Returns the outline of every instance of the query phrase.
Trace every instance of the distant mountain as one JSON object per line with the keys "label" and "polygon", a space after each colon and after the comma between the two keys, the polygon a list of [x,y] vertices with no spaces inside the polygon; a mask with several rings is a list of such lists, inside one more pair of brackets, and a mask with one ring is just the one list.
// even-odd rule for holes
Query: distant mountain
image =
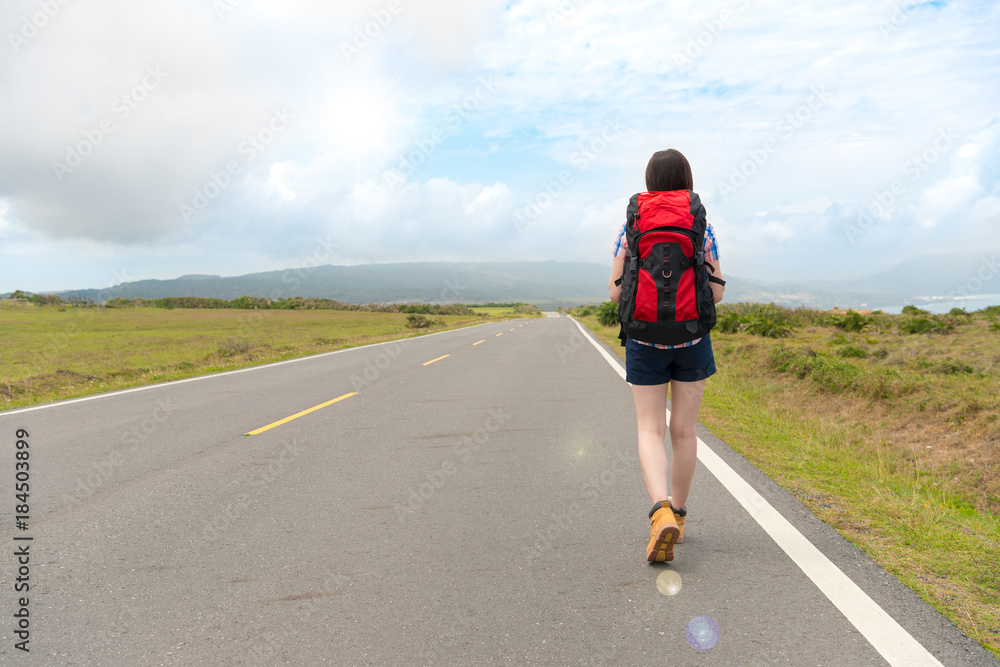
{"label": "distant mountain", "polygon": [[[422,262],[345,266],[331,265],[228,277],[194,274],[171,280],[145,280],[126,283],[104,290],[91,289],[57,292],[65,298],[86,298],[99,303],[116,297],[153,299],[171,296],[190,296],[232,299],[243,295],[276,298],[297,296],[329,298],[349,303],[440,303],[529,302],[545,309],[606,301],[609,265],[598,263],[542,261],[513,262]],[[772,284],[727,276],[726,302],[747,301],[828,309],[835,306],[881,308],[927,302],[920,297],[943,296],[953,293],[975,276],[984,260],[967,256],[942,256],[906,262],[862,278],[839,281],[793,281]],[[1000,292],[1000,277],[997,281],[993,292]]]}
{"label": "distant mountain", "polygon": [[99,302],[118,297],[153,299],[171,296],[190,296],[232,299],[243,295],[276,298],[297,296],[328,298],[350,303],[445,303],[528,302],[547,308],[585,303],[596,303],[607,299],[606,287],[610,267],[601,264],[546,261],[523,262],[424,262],[344,266],[330,265],[227,277],[207,275],[188,275],[172,280],[145,280],[126,283],[104,290],[77,290],[58,293],[65,298],[87,298]]}

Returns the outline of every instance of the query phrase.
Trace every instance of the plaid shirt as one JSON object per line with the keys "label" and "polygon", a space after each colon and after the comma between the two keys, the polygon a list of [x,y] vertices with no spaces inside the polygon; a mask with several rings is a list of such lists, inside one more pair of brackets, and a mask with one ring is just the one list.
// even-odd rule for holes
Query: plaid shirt
{"label": "plaid shirt", "polygon": [[[706,228],[704,248],[704,253],[706,261],[719,261],[717,241],[711,223],[706,223]],[[624,259],[627,254],[627,242],[625,231],[627,222],[623,224],[619,231],[612,254],[617,259]],[[655,344],[636,340],[637,343],[662,349],[671,349],[688,347],[700,342],[700,338],[689,342],[674,346]]]}

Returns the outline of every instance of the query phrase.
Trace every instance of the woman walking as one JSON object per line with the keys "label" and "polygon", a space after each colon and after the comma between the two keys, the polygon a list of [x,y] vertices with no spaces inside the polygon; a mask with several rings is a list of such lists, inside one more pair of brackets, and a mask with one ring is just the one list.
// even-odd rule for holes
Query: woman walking
{"label": "woman walking", "polygon": [[[626,342],[626,380],[632,387],[637,419],[638,450],[643,477],[653,505],[649,513],[651,532],[646,555],[648,561],[670,561],[674,559],[673,544],[682,542],[687,503],[697,460],[697,419],[706,379],[716,372],[710,337],[707,333],[702,338],[675,345],[661,345],[628,338]],[[678,151],[672,149],[654,153],[644,173],[648,193],[693,191],[692,172],[687,159]],[[704,238],[704,259],[713,278],[710,284],[715,304],[722,300],[725,282],[721,280],[717,242],[711,225],[706,223]],[[613,252],[614,258],[609,287],[610,299],[618,303],[622,293],[622,277],[627,253],[626,222],[619,232]],[[664,441],[667,430],[666,415],[668,388],[671,396],[670,440],[672,448],[672,467],[668,462]]]}

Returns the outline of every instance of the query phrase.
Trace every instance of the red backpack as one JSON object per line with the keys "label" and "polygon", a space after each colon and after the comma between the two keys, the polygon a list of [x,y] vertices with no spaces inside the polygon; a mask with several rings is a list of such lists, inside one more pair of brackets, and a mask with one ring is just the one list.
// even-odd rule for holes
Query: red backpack
{"label": "red backpack", "polygon": [[621,280],[622,292],[618,306],[621,345],[629,338],[650,343],[677,345],[703,337],[711,330],[716,321],[715,303],[710,281],[725,284],[721,279],[711,276],[704,257],[706,213],[698,195],[689,190],[638,193],[631,198],[627,211],[626,236],[628,251]]}

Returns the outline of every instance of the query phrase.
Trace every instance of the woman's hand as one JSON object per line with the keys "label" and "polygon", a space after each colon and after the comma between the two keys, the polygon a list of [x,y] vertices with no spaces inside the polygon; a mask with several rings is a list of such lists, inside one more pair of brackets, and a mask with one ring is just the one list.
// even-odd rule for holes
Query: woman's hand
{"label": "woman's hand", "polygon": [[608,285],[610,300],[615,303],[619,302],[622,290],[621,285],[615,285],[615,281],[621,278],[624,270],[624,258],[620,259],[616,258],[613,262],[612,270]]}
{"label": "woman's hand", "polygon": [[[712,290],[715,303],[720,303],[723,299],[725,289],[725,285],[719,285],[718,283],[710,282],[710,286]],[[705,261],[714,268],[714,272],[710,270],[708,275],[722,279],[722,276],[718,261]]]}
{"label": "woman's hand", "polygon": [[609,294],[610,300],[615,303],[619,303],[622,290],[621,286],[616,286],[612,281],[609,285]]}

